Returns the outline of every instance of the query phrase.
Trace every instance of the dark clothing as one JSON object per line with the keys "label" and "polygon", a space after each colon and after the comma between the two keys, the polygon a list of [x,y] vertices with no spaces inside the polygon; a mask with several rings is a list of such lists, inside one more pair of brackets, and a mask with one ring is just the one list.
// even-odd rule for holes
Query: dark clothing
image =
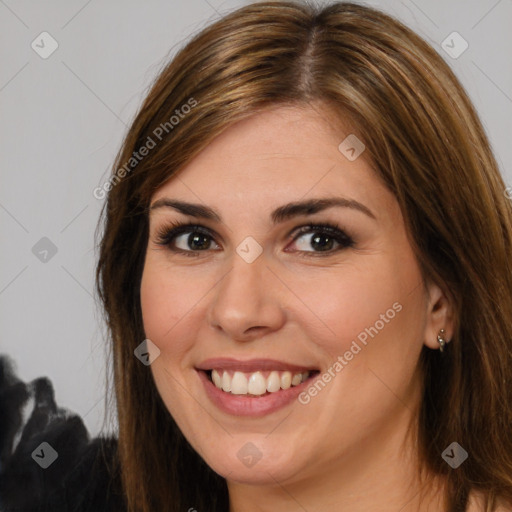
{"label": "dark clothing", "polygon": [[2,354],[0,360],[0,512],[126,512],[119,476],[117,460],[117,440],[113,438],[90,438],[82,419],[77,415],[56,406],[52,382],[47,378],[39,378],[27,384],[18,379],[15,374],[13,360]]}

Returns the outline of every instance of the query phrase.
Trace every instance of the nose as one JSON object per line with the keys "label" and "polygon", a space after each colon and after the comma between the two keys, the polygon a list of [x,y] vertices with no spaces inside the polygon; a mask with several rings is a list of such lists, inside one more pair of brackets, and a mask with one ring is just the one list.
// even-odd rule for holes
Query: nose
{"label": "nose", "polygon": [[250,341],[269,334],[281,328],[286,319],[285,311],[283,307],[282,300],[284,294],[283,285],[269,268],[263,254],[251,263],[248,263],[236,253],[232,257],[233,262],[231,267],[214,289],[208,313],[209,324],[215,329],[221,331],[226,337],[239,341]]}

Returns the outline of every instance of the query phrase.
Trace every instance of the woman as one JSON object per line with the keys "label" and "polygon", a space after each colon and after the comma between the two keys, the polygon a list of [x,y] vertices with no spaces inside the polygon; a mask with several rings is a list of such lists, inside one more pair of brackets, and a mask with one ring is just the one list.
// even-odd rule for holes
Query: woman
{"label": "woman", "polygon": [[[180,510],[256,510],[494,510],[500,499],[512,499],[511,386],[511,206],[487,140],[467,96],[444,61],[418,36],[382,13],[358,5],[338,3],[318,10],[301,3],[257,3],[232,13],[201,32],[175,58],[157,79],[130,131],[115,166],[119,170],[143,147],[156,144],[109,192],[97,279],[113,336],[114,366],[120,425],[120,455],[128,502],[141,510],[159,510],[171,501]],[[154,361],[143,366],[132,352],[146,339],[144,346]],[[323,200],[342,197],[344,207],[327,207]]]}
{"label": "woman", "polygon": [[463,88],[438,54],[408,28],[379,11],[346,2],[316,9],[303,3],[261,2],[239,9],[201,31],[159,75],[126,137],[109,181],[94,194],[107,193],[96,285],[103,304],[112,340],[114,381],[119,421],[119,460],[127,510],[265,511],[269,510],[432,511],[503,511],[512,509],[512,298],[512,214],[505,187],[480,122]]}

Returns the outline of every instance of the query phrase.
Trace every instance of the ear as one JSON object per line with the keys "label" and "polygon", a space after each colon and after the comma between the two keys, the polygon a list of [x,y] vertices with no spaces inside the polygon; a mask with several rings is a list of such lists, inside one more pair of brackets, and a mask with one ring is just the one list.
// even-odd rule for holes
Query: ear
{"label": "ear", "polygon": [[442,337],[448,342],[452,339],[454,330],[454,319],[453,304],[449,298],[437,284],[430,282],[427,286],[427,302],[426,319],[424,337],[424,344],[431,349],[440,349],[437,337],[441,328],[445,331]]}

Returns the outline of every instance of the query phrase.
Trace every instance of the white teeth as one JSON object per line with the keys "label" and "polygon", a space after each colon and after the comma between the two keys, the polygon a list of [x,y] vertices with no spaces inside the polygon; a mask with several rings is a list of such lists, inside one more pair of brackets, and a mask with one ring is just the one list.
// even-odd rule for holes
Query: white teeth
{"label": "white teeth", "polygon": [[310,371],[293,373],[290,371],[271,371],[266,378],[264,376],[260,370],[249,374],[236,370],[232,376],[228,371],[214,369],[211,373],[212,380],[215,386],[223,391],[238,395],[246,395],[248,394],[258,396],[263,395],[267,392],[273,393],[283,389],[288,389],[292,386],[296,386],[305,381],[309,377]]}
{"label": "white teeth", "polygon": [[216,387],[217,387],[220,389],[222,389],[222,378],[217,370],[212,370],[212,380]]}
{"label": "white teeth", "polygon": [[261,395],[266,393],[266,380],[260,372],[256,372],[251,375],[248,382],[248,393],[254,395]]}
{"label": "white teeth", "polygon": [[267,380],[267,384],[266,388],[268,392],[275,392],[279,390],[280,388],[281,382],[279,374],[277,371],[272,371],[268,377]]}
{"label": "white teeth", "polygon": [[228,392],[231,391],[231,379],[228,373],[226,372],[223,373],[221,389],[224,391]]}
{"label": "white teeth", "polygon": [[[248,383],[247,379],[243,373],[236,371],[233,376],[231,383],[231,393],[236,394],[247,394],[248,390]],[[226,373],[225,371],[224,375],[225,377]]]}
{"label": "white teeth", "polygon": [[292,376],[291,372],[287,371],[286,371],[282,374],[281,379],[281,388],[283,389],[287,389],[291,387]]}
{"label": "white teeth", "polygon": [[220,389],[222,389],[222,379],[219,374],[217,370],[213,370],[212,373],[212,380],[216,387]]}
{"label": "white teeth", "polygon": [[302,382],[302,373],[293,375],[291,382],[292,387],[293,386],[296,386]]}

